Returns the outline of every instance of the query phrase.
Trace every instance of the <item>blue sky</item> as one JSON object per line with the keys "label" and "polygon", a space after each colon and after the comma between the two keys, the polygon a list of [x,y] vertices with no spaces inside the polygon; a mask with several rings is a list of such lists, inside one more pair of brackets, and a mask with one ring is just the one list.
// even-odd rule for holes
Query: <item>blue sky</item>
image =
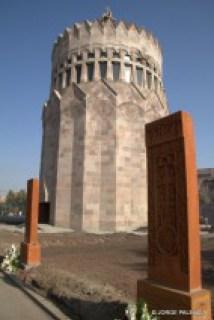
{"label": "blue sky", "polygon": [[1,148],[0,165],[0,195],[4,190],[24,188],[28,178],[38,176],[39,168],[42,130],[41,125],[41,112],[44,101],[48,98],[50,79],[50,59],[53,42],[59,33],[75,22],[98,17],[103,13],[105,7],[110,6],[116,18],[134,22],[153,32],[160,42],[164,52],[164,81],[171,111],[184,110],[190,112],[195,122],[197,145],[197,161],[198,167],[214,167],[214,105],[213,101],[214,85],[214,42],[213,38],[214,28],[214,0],[206,0],[107,0],[80,0],[76,1],[68,0],[0,0],[0,26],[1,38],[0,61],[1,70],[0,77],[0,109],[1,113],[0,122],[0,144]]}

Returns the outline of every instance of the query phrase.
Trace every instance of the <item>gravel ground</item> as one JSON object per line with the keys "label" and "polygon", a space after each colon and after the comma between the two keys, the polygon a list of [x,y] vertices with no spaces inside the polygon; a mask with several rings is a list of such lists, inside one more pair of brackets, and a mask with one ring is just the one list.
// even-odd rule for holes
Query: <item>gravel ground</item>
{"label": "gravel ground", "polygon": [[[120,292],[129,300],[135,300],[136,296],[136,286],[137,280],[146,277],[147,263],[147,239],[146,235],[128,234],[124,233],[96,235],[92,234],[72,232],[63,234],[62,233],[40,234],[40,239],[42,247],[42,258],[43,264],[64,272],[73,275],[80,279],[83,277],[89,281],[103,285],[107,284]],[[214,234],[203,234],[202,239],[203,277],[203,286],[212,290],[214,296]],[[13,243],[19,244],[23,239],[23,234],[15,232],[1,230],[0,235],[0,255],[3,255],[5,249]]]}

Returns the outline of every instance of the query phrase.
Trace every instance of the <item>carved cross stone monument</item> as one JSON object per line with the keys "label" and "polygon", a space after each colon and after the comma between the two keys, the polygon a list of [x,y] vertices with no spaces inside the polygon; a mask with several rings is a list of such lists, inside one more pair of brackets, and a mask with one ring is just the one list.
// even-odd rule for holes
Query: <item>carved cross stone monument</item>
{"label": "carved cross stone monument", "polygon": [[39,181],[36,179],[32,179],[27,181],[27,203],[26,220],[25,239],[21,246],[21,261],[25,267],[31,267],[39,265],[41,261],[41,250],[40,245],[38,241],[37,230],[38,223],[39,203]]}
{"label": "carved cross stone monument", "polygon": [[138,299],[143,298],[148,304],[150,310],[159,315],[161,319],[198,319],[211,320],[211,299],[209,291],[201,289],[201,265],[200,246],[199,213],[198,188],[196,172],[195,150],[192,118],[185,112],[178,112],[146,125],[146,134],[148,177],[148,279],[138,282]]}

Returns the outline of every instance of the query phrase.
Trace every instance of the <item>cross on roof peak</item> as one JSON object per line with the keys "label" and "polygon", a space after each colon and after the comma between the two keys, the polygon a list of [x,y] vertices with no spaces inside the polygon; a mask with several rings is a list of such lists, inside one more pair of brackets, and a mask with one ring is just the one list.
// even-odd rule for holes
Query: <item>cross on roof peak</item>
{"label": "cross on roof peak", "polygon": [[108,6],[102,16],[102,21],[106,21],[110,19],[111,20],[115,20],[113,17],[112,11],[111,10]]}

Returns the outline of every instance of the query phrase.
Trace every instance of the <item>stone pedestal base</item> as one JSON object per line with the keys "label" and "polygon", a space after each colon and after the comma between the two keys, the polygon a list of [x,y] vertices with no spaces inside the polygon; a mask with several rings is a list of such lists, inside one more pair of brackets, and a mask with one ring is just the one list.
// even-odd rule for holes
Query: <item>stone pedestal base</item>
{"label": "stone pedestal base", "polygon": [[40,265],[41,261],[41,248],[39,243],[29,243],[23,242],[21,245],[21,261],[24,266],[28,268],[29,267],[34,267]]}
{"label": "stone pedestal base", "polygon": [[178,320],[212,320],[211,313],[211,299],[210,292],[206,290],[200,289],[193,290],[189,292],[177,290],[162,286],[148,280],[138,281],[137,288],[137,296],[138,300],[143,299],[148,305],[149,310],[154,314],[158,315],[161,320],[169,319]]}

